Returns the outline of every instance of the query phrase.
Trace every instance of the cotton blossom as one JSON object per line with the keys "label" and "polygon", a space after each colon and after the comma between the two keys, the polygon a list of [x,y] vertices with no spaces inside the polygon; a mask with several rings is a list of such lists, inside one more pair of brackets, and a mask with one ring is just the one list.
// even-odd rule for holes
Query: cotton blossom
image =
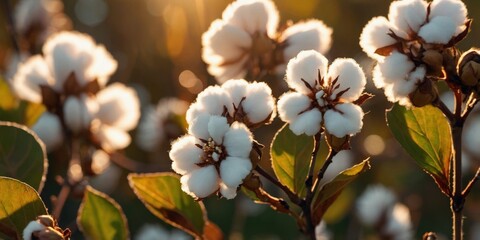
{"label": "cotton blossom", "polygon": [[47,111],[43,113],[32,127],[32,129],[46,145],[47,151],[52,151],[59,147],[63,142],[64,137],[60,120],[57,116]]}
{"label": "cotton blossom", "polygon": [[167,140],[176,138],[184,133],[180,119],[183,118],[188,108],[188,103],[182,100],[175,98],[167,98],[159,101],[156,107],[149,107],[145,112],[141,122],[139,125],[136,141],[141,148],[147,151],[152,151],[162,143]]}
{"label": "cotton blossom", "polygon": [[120,83],[114,83],[97,93],[96,97],[96,101],[98,104],[98,110],[95,114],[91,124],[92,125],[90,130],[94,138],[101,143],[101,145],[104,150],[111,151],[127,147],[131,143],[131,138],[128,132],[136,127],[140,117],[140,104],[135,90]]}
{"label": "cotton blossom", "polygon": [[270,87],[266,84],[262,82],[248,82],[242,79],[233,79],[226,82],[221,86],[211,86],[207,88],[198,95],[196,101],[187,109],[186,118],[189,124],[195,120],[200,114],[207,113],[213,115],[221,115],[226,116],[229,122],[237,121],[245,123],[249,127],[255,127],[263,124],[267,124],[271,122],[275,116],[276,112],[275,107],[275,100],[273,96]]}
{"label": "cotton blossom", "polygon": [[340,138],[358,133],[362,129],[363,110],[354,102],[361,97],[366,83],[366,79],[362,69],[353,59],[337,59],[328,67],[328,60],[322,55],[315,51],[301,51],[296,58],[290,60],[287,66],[286,81],[289,87],[294,90],[284,94],[279,98],[278,105],[278,110],[280,118],[284,121],[290,124],[290,129],[297,135],[303,134],[314,135],[320,131],[322,123],[328,132]]}
{"label": "cotton blossom", "polygon": [[449,49],[464,38],[470,24],[467,14],[467,10],[463,2],[459,0],[434,0],[429,3],[423,0],[405,0],[391,2],[388,18],[380,16],[370,20],[364,28],[360,37],[360,45],[365,53],[379,62],[373,72],[373,79],[377,88],[383,88],[389,101],[398,102],[402,105],[409,106],[413,105],[420,107],[434,101],[438,96],[436,89],[432,84],[432,80],[445,78],[443,68],[447,57],[454,54]]}
{"label": "cotton blossom", "polygon": [[216,77],[217,81],[222,83],[229,79],[241,78],[248,74],[255,76],[264,71],[274,71],[283,72],[282,65],[301,50],[314,49],[323,53],[327,52],[330,47],[332,30],[319,20],[311,20],[292,25],[282,32],[277,32],[279,21],[279,16],[277,8],[271,0],[237,0],[229,5],[224,11],[221,18],[212,22],[209,28],[202,36],[202,44],[203,48],[202,57],[207,64],[209,73]]}
{"label": "cotton blossom", "polygon": [[21,36],[22,40],[39,46],[43,44],[47,37],[56,32],[69,29],[71,27],[71,23],[67,16],[63,12],[63,2],[59,0],[20,0],[15,7],[13,16],[15,25],[15,31]]}
{"label": "cotton blossom", "polygon": [[180,180],[182,185],[182,190],[195,198],[204,198],[218,191],[224,198],[231,199],[236,196],[237,189],[244,179],[252,171],[252,164],[249,158],[253,140],[251,132],[243,123],[235,122],[229,125],[225,117],[218,116],[214,116],[204,113],[196,118],[189,126],[188,134],[181,137],[173,142],[169,155],[172,160],[172,169],[182,176]]}

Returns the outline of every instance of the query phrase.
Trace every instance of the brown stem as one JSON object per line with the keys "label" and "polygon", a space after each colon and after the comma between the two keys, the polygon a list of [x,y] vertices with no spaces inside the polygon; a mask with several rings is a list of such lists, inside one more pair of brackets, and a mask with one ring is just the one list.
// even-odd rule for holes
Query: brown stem
{"label": "brown stem", "polygon": [[314,148],[311,155],[311,158],[309,166],[309,172],[305,183],[307,190],[307,195],[310,194],[312,194],[312,190],[311,188],[313,184],[313,178],[316,160],[318,152],[320,147],[320,143],[321,133],[317,133],[314,137]]}
{"label": "brown stem", "polygon": [[438,99],[431,104],[433,105],[440,109],[444,115],[448,118],[449,122],[453,122],[455,121],[455,117],[454,115],[444,103],[444,102],[437,98]]}
{"label": "brown stem", "polygon": [[463,226],[462,213],[464,202],[464,198],[462,194],[462,165],[461,160],[462,154],[461,149],[462,143],[461,139],[462,133],[462,126],[452,126],[453,154],[453,195],[450,202],[453,218],[453,240],[459,240],[463,239],[462,232]]}
{"label": "brown stem", "polygon": [[464,190],[463,189],[462,195],[465,199],[467,197],[474,185],[479,179],[480,181],[480,167],[479,167],[476,172],[475,176],[471,179]]}
{"label": "brown stem", "polygon": [[54,207],[52,213],[52,217],[53,215],[54,219],[60,219],[60,215],[64,206],[65,203],[68,198],[71,191],[71,187],[67,180],[63,184],[59,194],[56,199],[54,203]]}
{"label": "brown stem", "polygon": [[289,198],[293,203],[297,205],[301,204],[302,200],[294,193],[287,187],[281,183],[275,178],[272,176],[265,170],[259,165],[257,165],[255,169],[259,174],[267,179],[282,190],[282,191],[286,193]]}
{"label": "brown stem", "polygon": [[326,171],[328,167],[332,162],[334,157],[336,156],[338,152],[332,149],[331,148],[329,154],[327,157],[324,163],[317,176],[317,178],[312,187],[312,191],[315,192],[316,192],[318,187],[319,187],[319,183],[323,178]]}

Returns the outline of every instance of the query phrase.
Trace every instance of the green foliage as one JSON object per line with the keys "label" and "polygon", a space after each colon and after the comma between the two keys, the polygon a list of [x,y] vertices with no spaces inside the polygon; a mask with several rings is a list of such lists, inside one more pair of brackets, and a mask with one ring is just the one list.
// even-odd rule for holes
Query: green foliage
{"label": "green foliage", "polygon": [[128,177],[130,185],[139,199],[143,202],[147,209],[156,216],[166,222],[196,237],[201,238],[204,234],[207,225],[206,222],[208,221],[203,203],[195,201],[192,197],[188,195],[181,190],[181,184],[177,175],[170,173],[154,173],[152,174],[130,174]]}
{"label": "green foliage", "polygon": [[408,109],[397,104],[392,109],[387,112],[387,121],[390,129],[397,140],[421,168],[433,177],[433,178],[443,193],[450,196],[449,183],[450,162],[452,151],[451,147],[452,143],[451,130],[448,122],[446,118],[439,109],[429,105],[421,108],[416,108]]}
{"label": "green foliage", "polygon": [[48,166],[45,147],[39,138],[30,130],[24,126],[15,123],[7,122],[0,122],[0,175],[15,178],[28,184],[40,192],[44,184]]}
{"label": "green foliage", "polygon": [[0,239],[22,239],[23,230],[30,221],[36,220],[37,216],[44,215],[48,213],[38,193],[29,185],[18,180],[6,177],[0,177]]}
{"label": "green foliage", "polygon": [[334,202],[338,197],[346,186],[356,178],[360,173],[364,172],[370,168],[370,164],[368,158],[362,162],[350,168],[343,171],[338,175],[330,182],[324,185],[321,189],[316,197],[313,202],[312,215],[313,215],[314,225],[317,225],[321,221],[323,216],[328,209]]}
{"label": "green foliage", "polygon": [[82,231],[87,238],[92,239],[116,240],[129,239],[129,233],[126,218],[120,206],[112,199],[106,195],[88,186],[87,186],[82,203],[78,212],[77,222],[81,231]]}
{"label": "green foliage", "polygon": [[288,187],[292,191],[298,194],[302,197],[304,197],[306,193],[305,181],[308,174],[308,168],[313,148],[313,139],[311,136],[303,135],[298,136],[293,133],[286,124],[276,133],[271,146],[271,150],[272,166],[276,176],[280,182]]}

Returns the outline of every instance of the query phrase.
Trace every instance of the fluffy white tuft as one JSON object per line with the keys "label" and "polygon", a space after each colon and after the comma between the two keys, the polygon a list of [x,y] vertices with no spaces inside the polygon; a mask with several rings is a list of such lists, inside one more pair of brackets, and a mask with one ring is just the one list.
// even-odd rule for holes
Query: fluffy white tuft
{"label": "fluffy white tuft", "polygon": [[247,89],[249,85],[249,84],[246,80],[242,79],[234,79],[226,81],[221,87],[227,92],[230,97],[231,101],[234,104],[228,104],[227,108],[228,108],[229,112],[231,115],[234,113],[235,107],[238,107],[243,98],[247,96]]}
{"label": "fluffy white tuft", "polygon": [[135,90],[120,83],[114,83],[97,93],[96,97],[99,105],[99,110],[96,116],[99,119],[104,123],[126,131],[131,130],[137,126],[140,115],[140,104]]}
{"label": "fluffy white tuft", "polygon": [[419,36],[428,43],[446,44],[455,36],[456,30],[456,26],[453,21],[449,17],[441,16],[437,16],[432,18],[428,23],[421,27],[420,31],[418,32],[418,36]]}
{"label": "fluffy white tuft", "polygon": [[222,181],[220,184],[220,191],[221,195],[227,199],[232,199],[236,197],[237,193],[237,188],[235,187],[230,187],[225,184]]}
{"label": "fluffy white tuft", "polygon": [[246,158],[228,157],[224,160],[223,160],[220,166],[220,176],[224,184],[229,187],[235,189],[242,183],[244,178],[251,172],[252,168],[252,164],[250,160]]}
{"label": "fluffy white tuft", "polygon": [[210,134],[208,130],[208,127],[211,115],[207,113],[203,113],[199,114],[197,118],[196,118],[189,124],[188,133],[200,139],[207,140],[210,136]]}
{"label": "fluffy white tuft", "polygon": [[196,164],[200,162],[200,158],[203,154],[203,150],[199,148],[195,145],[197,143],[195,137],[190,135],[186,135],[179,138],[172,143],[171,149],[169,153],[169,156],[172,161],[172,169],[176,172],[183,175],[187,174],[187,173],[199,168]]}
{"label": "fluffy white tuft", "polygon": [[102,148],[106,151],[112,151],[125,148],[130,144],[131,138],[129,134],[123,130],[106,124],[102,124],[101,122],[93,120],[91,130],[96,139],[102,144]]}
{"label": "fluffy white tuft", "polygon": [[387,18],[383,17],[375,17],[369,21],[363,29],[360,38],[360,45],[365,53],[372,58],[379,60],[383,57],[375,53],[376,50],[380,48],[394,44],[397,41],[388,35],[388,34],[393,28],[392,24],[388,20]]}
{"label": "fluffy white tuft", "polygon": [[275,36],[279,21],[279,14],[277,8],[271,0],[237,0],[229,5],[224,11],[222,15],[223,20],[229,24],[242,28],[251,35],[255,34],[256,32],[263,33],[267,33],[269,37],[274,38]]}
{"label": "fluffy white tuft", "polygon": [[405,55],[396,51],[389,56],[384,59],[384,60],[379,62],[378,65],[380,71],[386,83],[392,83],[397,81],[401,79],[406,79],[409,73],[413,70],[415,66],[413,62]]}
{"label": "fluffy white tuft", "polygon": [[315,240],[328,240],[332,239],[332,234],[328,231],[326,223],[322,220],[315,228]]}
{"label": "fluffy white tuft", "polygon": [[183,191],[195,198],[203,198],[207,197],[217,191],[219,187],[219,183],[220,179],[219,180],[218,174],[214,166],[210,164],[210,166],[203,167],[196,169],[181,177],[180,182],[181,180],[181,187]]}
{"label": "fluffy white tuft", "polygon": [[240,59],[245,52],[245,50],[250,48],[252,43],[252,38],[246,31],[239,27],[227,24],[221,20],[215,20],[210,26],[208,30],[202,35],[202,58],[206,63],[219,66],[228,62],[234,62]]}
{"label": "fluffy white tuft", "polygon": [[289,87],[294,89],[298,92],[305,94],[312,93],[309,89],[302,80],[302,79],[306,82],[312,87],[316,87],[316,80],[320,80],[318,78],[319,70],[321,77],[325,77],[327,72],[328,60],[321,54],[313,50],[309,50],[300,52],[296,57],[291,59],[287,65],[286,76],[286,81]]}
{"label": "fluffy white tuft", "polygon": [[217,116],[211,116],[208,123],[208,132],[211,138],[218,144],[222,144],[224,136],[226,133],[230,128],[229,123],[228,125],[227,120],[225,117]]}
{"label": "fluffy white tuft", "polygon": [[332,41],[331,37],[333,30],[319,20],[314,19],[303,22],[299,22],[289,27],[283,31],[279,39],[280,42],[285,42],[287,46],[284,51],[284,58],[286,62],[290,59],[296,56],[300,51],[307,50],[315,50],[323,54],[327,53],[331,46]]}
{"label": "fluffy white tuft", "polygon": [[297,118],[290,122],[290,128],[294,134],[298,135],[305,134],[311,136],[315,135],[316,134],[320,131],[322,119],[322,115],[320,111],[316,108],[313,109],[305,112],[299,115],[298,116]]}
{"label": "fluffy white tuft", "polygon": [[249,60],[249,55],[245,55],[237,61],[232,62],[228,62],[228,64],[216,65],[209,65],[207,69],[209,73],[213,76],[215,76],[216,81],[221,84],[231,79],[236,79],[244,77],[247,73],[246,65],[248,60]]}
{"label": "fluffy white tuft", "polygon": [[467,20],[467,13],[468,15],[467,9],[465,5],[462,1],[458,0],[434,0],[431,4],[431,10],[430,19],[440,16],[442,16],[450,18],[456,27],[455,36],[465,29],[464,23],[465,24]]}
{"label": "fluffy white tuft", "polygon": [[365,225],[373,226],[379,221],[381,216],[386,213],[386,211],[394,205],[396,201],[396,198],[393,192],[387,188],[381,185],[373,185],[368,187],[365,191],[357,200],[356,205],[356,210],[359,218]]}
{"label": "fluffy white tuft", "polygon": [[426,21],[427,9],[428,4],[423,0],[403,0],[401,1],[395,1],[391,3],[389,10],[388,18],[391,23],[397,28],[402,31],[408,34],[416,33],[425,22]]}
{"label": "fluffy white tuft", "polygon": [[277,106],[280,118],[285,122],[289,123],[295,120],[301,112],[306,110],[311,104],[311,100],[307,96],[297,92],[288,92],[280,96]]}
{"label": "fluffy white tuft", "polygon": [[364,114],[361,108],[357,105],[350,103],[343,103],[335,106],[335,109],[331,109],[326,111],[324,117],[324,121],[326,130],[337,137],[341,138],[348,135],[353,135],[357,133],[362,129],[363,123],[362,119]]}
{"label": "fluffy white tuft", "polygon": [[46,229],[46,226],[42,225],[40,222],[36,221],[30,221],[27,225],[23,230],[23,239],[26,240],[32,240],[32,234],[37,231],[40,231]]}
{"label": "fluffy white tuft", "polygon": [[210,86],[203,91],[198,95],[195,103],[191,105],[187,112],[187,122],[190,124],[199,114],[203,113],[207,113],[211,115],[221,115],[224,111],[224,107],[228,107],[231,103],[230,98],[226,92],[219,86]]}
{"label": "fluffy white tuft", "polygon": [[[362,69],[356,61],[352,59],[348,58],[338,58],[332,62],[328,70],[327,79],[332,80],[332,81],[338,77],[338,83],[340,87],[338,89],[334,90],[334,94],[333,98],[335,98],[338,93],[347,89],[349,89],[341,95],[341,99],[351,102],[359,98],[363,91],[365,87],[366,82],[366,78],[364,73]],[[329,81],[324,81],[327,83]]]}
{"label": "fluffy white tuft", "polygon": [[266,83],[262,82],[253,82],[248,85],[247,93],[245,101],[242,104],[243,108],[247,115],[249,121],[253,123],[257,123],[273,119],[275,116],[275,100],[272,95],[272,91]]}
{"label": "fluffy white tuft", "polygon": [[49,112],[44,112],[37,121],[32,127],[32,129],[45,144],[48,152],[52,151],[59,147],[63,142],[63,132],[60,120],[57,116]]}
{"label": "fluffy white tuft", "polygon": [[231,126],[229,130],[225,133],[223,145],[224,145],[229,156],[234,157],[244,158],[248,158],[251,150],[252,150],[252,145],[253,139],[252,134],[248,128],[242,123],[234,122]]}
{"label": "fluffy white tuft", "polygon": [[50,86],[54,84],[54,80],[49,72],[49,68],[47,63],[41,55],[36,55],[31,57],[23,63],[20,64],[16,73],[13,77],[12,86],[16,94],[22,99],[33,102],[38,103],[42,102],[41,88],[40,87],[41,85]]}

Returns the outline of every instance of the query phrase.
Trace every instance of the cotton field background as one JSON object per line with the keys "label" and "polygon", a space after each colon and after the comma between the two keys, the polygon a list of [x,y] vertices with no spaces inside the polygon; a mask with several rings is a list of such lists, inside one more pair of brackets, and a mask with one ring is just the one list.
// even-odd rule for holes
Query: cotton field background
{"label": "cotton field background", "polygon": [[[131,173],[171,172],[179,176],[189,174],[190,170],[181,164],[185,153],[196,155],[208,152],[208,159],[201,163],[210,166],[212,172],[233,176],[230,180],[212,180],[216,185],[204,188],[182,179],[182,190],[195,199],[203,201],[210,222],[216,224],[223,233],[224,239],[306,239],[312,235],[301,234],[304,230],[291,214],[301,208],[295,206],[282,212],[282,201],[269,204],[255,204],[244,190],[236,191],[258,163],[263,172],[274,173],[269,153],[274,135],[288,122],[292,134],[313,136],[326,131],[329,137],[349,138],[351,150],[338,151],[324,177],[323,185],[342,171],[369,158],[370,169],[347,186],[316,225],[317,239],[420,239],[427,232],[435,232],[439,239],[451,239],[452,219],[450,201],[396,140],[387,124],[385,111],[393,106],[392,101],[411,106],[408,97],[386,97],[383,89],[375,88],[372,73],[379,59],[376,50],[360,45],[360,36],[366,24],[376,16],[388,16],[391,0],[304,0],[300,1],[278,0],[269,1],[278,9],[279,25],[274,31],[281,32],[294,24],[307,21],[321,32],[320,36],[332,36],[321,40],[317,52],[307,52],[297,55],[304,48],[286,50],[282,55],[287,61],[269,68],[269,73],[252,71],[244,74],[254,78],[258,83],[226,82],[238,76],[221,68],[227,65],[204,50],[220,48],[219,43],[223,38],[242,46],[241,35],[226,34],[215,41],[207,30],[229,16],[221,13],[234,1],[212,0],[82,0],[67,1],[46,0],[4,0],[1,6],[0,27],[0,121],[18,122],[32,128],[48,148],[48,169],[45,182],[38,184],[37,188],[49,214],[58,218],[58,226],[62,229],[70,228],[72,239],[85,239],[85,230],[78,226],[77,214],[86,191],[101,192],[116,201],[123,211],[128,222],[127,236],[132,239],[194,239],[191,235],[163,221],[149,211],[133,191],[134,185],[127,176]],[[323,75],[335,78],[345,65],[351,67],[348,74],[364,81],[339,93],[333,82],[330,86],[312,80],[311,85],[322,85],[321,96],[314,96],[319,102],[335,96],[323,105],[315,103],[322,111],[323,121],[313,117],[301,120],[295,118],[307,110],[290,113],[287,97],[281,95],[290,89],[298,95],[311,95],[305,75],[299,73],[303,66],[301,60],[313,57],[324,68]],[[44,111],[58,112],[56,103],[48,105],[45,99],[60,89],[75,97],[61,98],[65,124],[74,136],[88,136],[94,149],[84,150],[91,156],[87,167],[64,156],[70,140],[50,124],[53,120]],[[473,110],[463,132],[463,160],[464,187],[480,167],[480,111]],[[472,189],[463,208],[465,239],[480,239],[480,189],[477,183]],[[469,19],[473,19],[468,36],[455,46],[463,51],[480,46],[480,0],[464,0]],[[202,125],[192,124],[203,117],[202,110],[216,116],[204,103],[217,104],[214,100],[199,100],[209,94],[227,95],[236,104],[221,110],[222,117],[211,117]],[[83,62],[62,61],[56,47],[77,44],[94,57]],[[52,70],[53,75],[33,83],[23,81],[34,75],[48,76],[48,68],[55,69],[62,64],[84,74],[69,81],[71,72]],[[446,84],[438,84],[439,98],[453,110],[454,98]],[[262,176],[263,187],[272,195],[286,199],[290,196]],[[329,109],[331,114],[346,113],[359,121],[335,123],[340,117],[327,117]],[[261,148],[256,142],[264,145],[259,162],[252,166],[249,159]],[[217,143],[211,121],[222,131],[223,144]],[[236,171],[224,170],[229,157],[246,162],[231,164]],[[71,84],[69,88],[54,85],[58,75]],[[327,146],[323,139],[318,156],[327,158]],[[39,54],[29,67],[20,67],[33,54]],[[67,179],[76,182],[66,193],[62,187]],[[62,194],[67,195],[66,202],[60,207],[54,203]],[[239,103],[247,113],[241,121],[237,117]],[[333,112],[329,106],[339,104],[352,105]],[[96,95],[96,102],[89,102],[81,92]],[[233,88],[245,88],[245,97],[235,95]],[[198,95],[208,87],[225,83],[222,87]],[[0,200],[11,193],[0,188]],[[31,84],[39,84],[43,90],[34,92]],[[35,27],[49,25],[42,32],[35,32]],[[62,30],[68,32],[44,41]],[[2,230],[4,215],[0,214],[0,234]],[[393,208],[383,213],[381,207],[387,205]],[[197,146],[202,150],[189,150],[188,145]],[[28,105],[19,99],[45,106]],[[298,60],[290,65],[287,60],[294,57]],[[191,103],[196,107],[185,115]],[[43,231],[44,225],[31,231]],[[220,157],[223,162],[212,167]],[[111,239],[128,239],[114,235]],[[175,141],[185,133],[189,136]],[[238,143],[245,138],[248,144]],[[37,124],[43,117],[44,125]],[[374,94],[370,99],[364,93]]]}

